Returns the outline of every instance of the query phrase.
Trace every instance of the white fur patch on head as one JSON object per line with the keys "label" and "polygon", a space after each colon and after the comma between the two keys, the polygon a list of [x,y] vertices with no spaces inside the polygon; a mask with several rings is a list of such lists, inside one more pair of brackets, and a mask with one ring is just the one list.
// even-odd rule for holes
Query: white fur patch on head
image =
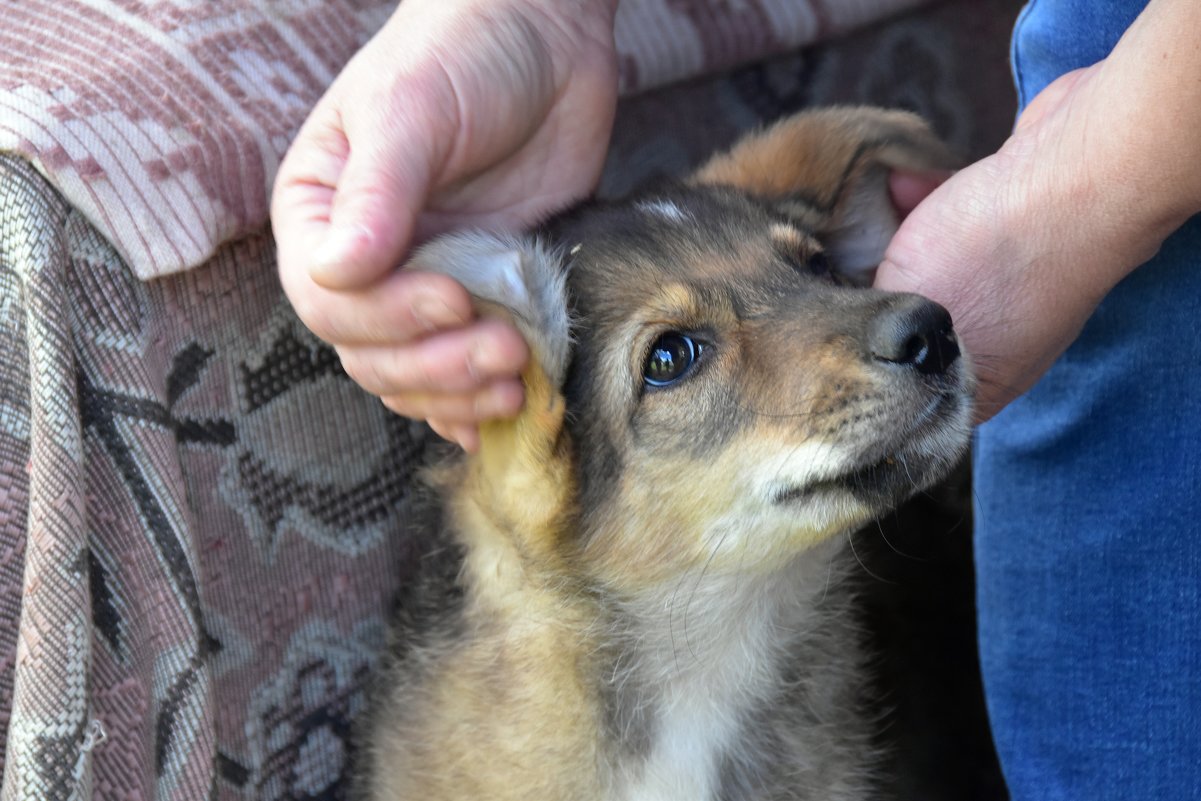
{"label": "white fur patch on head", "polygon": [[533,237],[473,231],[442,236],[419,249],[404,269],[442,273],[460,282],[476,298],[501,307],[508,311],[544,371],[555,386],[562,387],[570,355],[570,321],[561,256]]}
{"label": "white fur patch on head", "polygon": [[691,220],[690,216],[674,203],[664,199],[636,202],[636,208],[648,214],[676,223],[682,223]]}

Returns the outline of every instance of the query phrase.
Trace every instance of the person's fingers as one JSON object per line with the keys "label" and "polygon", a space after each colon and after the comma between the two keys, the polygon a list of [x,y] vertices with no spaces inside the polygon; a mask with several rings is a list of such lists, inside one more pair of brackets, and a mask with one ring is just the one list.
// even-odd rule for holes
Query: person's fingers
{"label": "person's fingers", "polygon": [[379,97],[370,107],[343,112],[350,148],[334,194],[327,236],[313,254],[309,272],[316,283],[333,290],[364,287],[398,264],[411,244],[416,219],[427,201],[434,175],[441,169],[458,126],[454,92],[441,71],[426,67],[405,76],[404,97]]}
{"label": "person's fingers", "polygon": [[362,76],[377,73],[379,56],[365,50],[353,61],[305,122],[281,164],[272,197],[272,220],[280,251],[280,273],[306,273],[317,283],[331,289],[361,288],[370,284],[399,263],[410,244],[417,216],[427,201],[434,175],[441,169],[457,133],[458,115],[456,95],[445,74],[432,59],[406,69],[396,80],[403,79],[403,91],[394,82],[367,81],[367,90]]}
{"label": "person's fingers", "polygon": [[271,221],[276,242],[279,271],[285,286],[295,287],[302,279],[307,282],[313,254],[327,238],[336,185],[345,166],[349,148],[339,116],[329,103],[318,106],[306,121],[281,163],[272,194]]}
{"label": "person's fingers", "polygon": [[436,420],[427,420],[426,423],[435,434],[450,442],[458,443],[459,424],[447,423]]}
{"label": "person's fingers", "polygon": [[461,327],[474,319],[470,296],[459,283],[445,275],[418,271],[403,271],[395,273],[376,286],[361,291],[341,292],[328,290],[310,281],[306,274],[281,270],[281,281],[297,315],[314,334],[332,344],[342,346],[401,344],[440,330]]}
{"label": "person's fingers", "polygon": [[459,393],[476,390],[495,378],[515,378],[529,359],[528,346],[512,326],[498,320],[485,320],[471,326],[435,334],[403,347],[378,346],[338,348],[344,370],[365,390],[381,396],[432,393]]}
{"label": "person's fingers", "polygon": [[440,429],[453,431],[454,436],[446,438],[459,441],[459,427],[472,426],[485,420],[512,417],[520,412],[524,399],[524,391],[520,380],[512,377],[494,381],[473,392],[461,393],[437,392],[420,393],[410,392],[400,395],[386,395],[381,399],[385,406],[398,414],[417,419],[435,420]]}
{"label": "person's fingers", "polygon": [[479,447],[479,435],[477,425],[446,423],[435,420],[430,420],[426,422],[434,432],[447,441],[457,444],[466,451],[470,453],[476,452]]}

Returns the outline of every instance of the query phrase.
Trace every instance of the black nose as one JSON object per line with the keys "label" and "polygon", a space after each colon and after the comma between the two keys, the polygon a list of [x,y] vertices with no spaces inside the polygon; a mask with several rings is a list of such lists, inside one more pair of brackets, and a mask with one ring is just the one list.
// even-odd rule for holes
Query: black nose
{"label": "black nose", "polygon": [[924,375],[943,374],[961,354],[950,315],[945,308],[927,299],[915,295],[900,299],[882,312],[872,321],[869,333],[869,346],[872,357],[877,360],[894,364],[912,367]]}

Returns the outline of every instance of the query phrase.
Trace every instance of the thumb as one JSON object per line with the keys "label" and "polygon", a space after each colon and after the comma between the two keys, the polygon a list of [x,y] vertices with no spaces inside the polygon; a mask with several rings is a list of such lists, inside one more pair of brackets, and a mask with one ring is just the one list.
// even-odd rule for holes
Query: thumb
{"label": "thumb", "polygon": [[334,187],[327,229],[311,258],[309,273],[314,282],[330,289],[339,290],[361,288],[373,283],[396,266],[410,246],[417,216],[425,204],[430,185],[431,163],[437,156],[430,138],[434,131],[424,132],[411,125],[387,125],[371,119],[361,130],[347,132],[348,148],[347,159]]}
{"label": "thumb", "polygon": [[923,240],[924,223],[909,216],[954,175],[949,171],[918,172],[894,169],[889,176],[888,186],[890,199],[901,221],[875,273],[872,286],[885,291],[902,292],[917,291],[918,276],[913,273],[915,250],[919,248],[926,249],[931,244],[924,241],[914,242],[915,238]]}
{"label": "thumb", "polygon": [[977,162],[952,175],[894,173],[889,182],[895,205],[912,205],[888,245],[873,282],[875,289],[897,292],[916,292],[946,305],[959,290],[966,268],[986,261],[995,227],[996,214],[993,210],[994,187],[1002,185],[983,162]]}
{"label": "thumb", "polygon": [[358,87],[359,64],[354,61],[306,121],[280,167],[274,194],[272,214],[283,272],[308,275],[316,284],[335,290],[362,288],[375,282],[398,264],[411,244],[417,216],[425,206],[433,177],[442,167],[457,130],[457,110],[444,82],[430,69],[405,73],[398,83],[366,93],[375,99],[366,101],[345,86]]}
{"label": "thumb", "polygon": [[917,292],[924,295],[929,290],[922,286],[923,280],[918,269],[934,254],[927,252],[925,260],[917,256],[923,249],[923,243],[912,241],[916,238],[923,239],[923,229],[911,218],[906,218],[888,246],[883,259],[876,270],[873,281],[873,288],[890,292]]}

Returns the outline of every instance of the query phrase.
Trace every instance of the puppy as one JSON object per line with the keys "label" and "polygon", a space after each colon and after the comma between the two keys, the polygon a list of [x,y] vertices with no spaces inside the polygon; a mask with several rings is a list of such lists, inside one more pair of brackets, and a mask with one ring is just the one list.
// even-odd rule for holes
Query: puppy
{"label": "puppy", "polygon": [[800,114],[747,138],[679,184],[618,202],[590,202],[561,215],[527,237],[474,233],[447,236],[416,253],[410,268],[443,272],[465,284],[482,313],[513,320],[532,348],[525,409],[517,419],[484,424],[478,454],[448,461],[430,472],[433,500],[418,537],[427,544],[419,578],[402,590],[394,637],[367,733],[361,791],[370,800],[688,801],[867,798],[873,786],[872,715],[863,705],[864,661],[845,575],[848,534],[944,476],[968,446],[972,381],[946,311],[928,300],[851,286],[866,283],[898,223],[887,193],[888,170],[947,168],[954,160],[921,122],[910,114],[869,109],[836,109]]}

